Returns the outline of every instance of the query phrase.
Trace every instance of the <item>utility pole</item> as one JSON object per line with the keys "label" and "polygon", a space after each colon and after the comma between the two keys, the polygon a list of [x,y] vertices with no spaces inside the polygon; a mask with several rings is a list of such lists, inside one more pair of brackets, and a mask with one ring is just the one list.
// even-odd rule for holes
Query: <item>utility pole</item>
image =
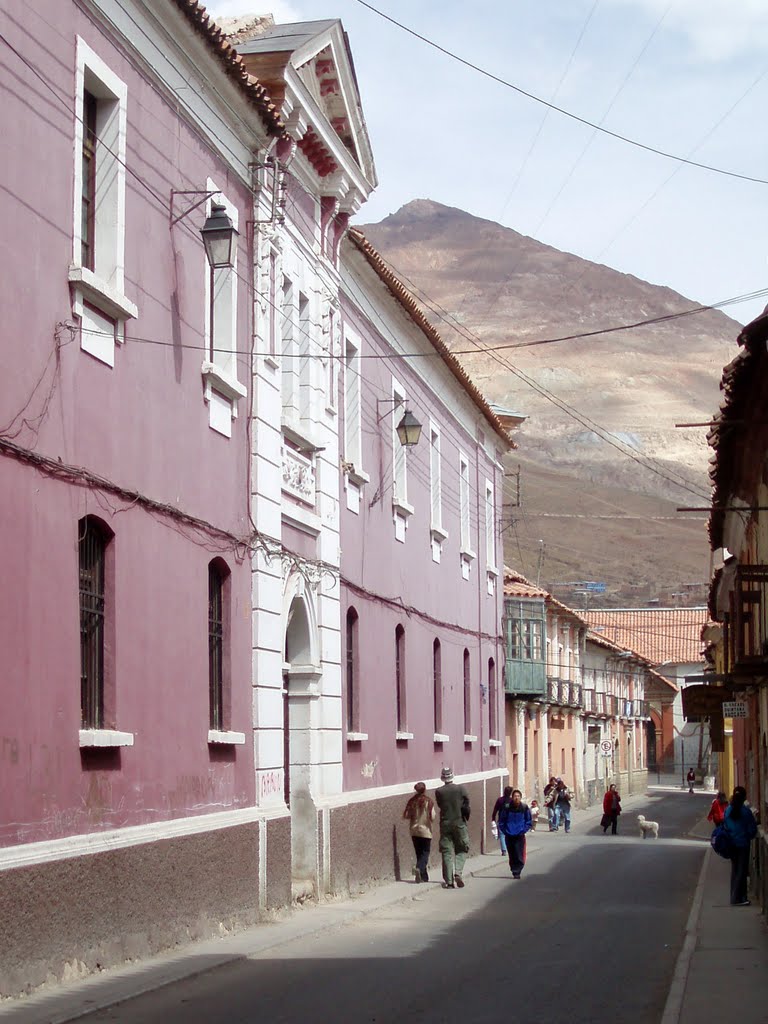
{"label": "utility pole", "polygon": [[545,543],[542,538],[538,541],[540,546],[539,551],[537,571],[536,586],[540,586],[540,582],[543,565],[545,554]]}

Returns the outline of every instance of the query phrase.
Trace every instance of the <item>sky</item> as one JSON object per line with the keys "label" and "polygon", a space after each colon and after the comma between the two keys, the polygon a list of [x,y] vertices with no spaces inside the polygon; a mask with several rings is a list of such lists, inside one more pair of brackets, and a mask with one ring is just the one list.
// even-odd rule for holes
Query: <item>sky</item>
{"label": "sky", "polygon": [[[277,22],[340,18],[348,32],[380,183],[357,220],[378,221],[414,198],[428,198],[498,222],[561,249],[676,290],[697,302],[712,303],[768,286],[768,186],[680,164],[603,135],[478,74],[381,19],[356,0],[210,0],[213,16],[272,12]],[[768,180],[768,2],[761,0],[390,0],[371,0],[373,6],[489,72],[606,128],[664,151],[740,173]],[[766,297],[727,308],[733,318],[745,323],[764,309]]]}

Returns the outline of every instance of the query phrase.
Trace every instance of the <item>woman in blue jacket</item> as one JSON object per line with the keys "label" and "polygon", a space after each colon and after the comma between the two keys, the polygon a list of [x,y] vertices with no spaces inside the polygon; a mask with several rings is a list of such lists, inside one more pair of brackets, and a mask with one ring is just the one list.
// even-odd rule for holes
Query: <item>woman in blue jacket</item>
{"label": "woman in blue jacket", "polygon": [[526,833],[531,830],[532,822],[530,810],[526,804],[522,802],[522,794],[520,790],[514,789],[508,799],[503,802],[498,814],[498,830],[505,835],[510,867],[514,879],[519,879],[525,864],[526,856]]}
{"label": "woman in blue jacket", "polygon": [[732,841],[730,899],[731,905],[740,906],[750,905],[747,897],[747,885],[751,842],[758,832],[754,816],[750,808],[745,805],[747,793],[744,787],[738,786],[734,790],[731,800],[725,811],[723,824]]}

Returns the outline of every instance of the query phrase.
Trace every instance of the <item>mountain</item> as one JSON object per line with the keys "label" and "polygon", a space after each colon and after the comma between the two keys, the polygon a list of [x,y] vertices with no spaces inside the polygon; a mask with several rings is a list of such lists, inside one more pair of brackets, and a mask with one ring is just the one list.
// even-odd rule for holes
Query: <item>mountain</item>
{"label": "mountain", "polygon": [[[495,223],[428,200],[415,200],[377,224],[362,225],[362,230],[425,305],[425,310],[488,398],[529,417],[516,435],[520,452],[507,461],[510,475],[520,461],[522,506],[508,511],[507,559],[535,575],[539,570],[540,539],[545,541],[541,580],[549,584],[606,578],[610,601],[646,600],[657,592],[700,594],[708,571],[708,551],[702,515],[695,522],[676,512],[677,506],[705,506],[708,500],[706,428],[676,428],[675,423],[704,423],[717,411],[721,368],[733,357],[740,324],[716,310],[677,318],[677,314],[699,305],[676,292],[558,250]],[[504,349],[493,355],[479,350],[600,330],[668,316],[665,322],[552,344]],[[516,476],[507,483],[507,500],[516,500]],[[595,518],[608,515],[637,516],[636,520]]]}

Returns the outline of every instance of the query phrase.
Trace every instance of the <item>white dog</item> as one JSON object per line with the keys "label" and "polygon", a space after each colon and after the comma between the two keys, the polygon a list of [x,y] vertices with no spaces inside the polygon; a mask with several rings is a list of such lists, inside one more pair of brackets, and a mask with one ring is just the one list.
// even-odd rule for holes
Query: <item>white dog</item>
{"label": "white dog", "polygon": [[650,834],[654,839],[658,838],[659,832],[659,826],[658,822],[648,820],[642,815],[638,815],[637,819],[642,838],[646,839]]}

